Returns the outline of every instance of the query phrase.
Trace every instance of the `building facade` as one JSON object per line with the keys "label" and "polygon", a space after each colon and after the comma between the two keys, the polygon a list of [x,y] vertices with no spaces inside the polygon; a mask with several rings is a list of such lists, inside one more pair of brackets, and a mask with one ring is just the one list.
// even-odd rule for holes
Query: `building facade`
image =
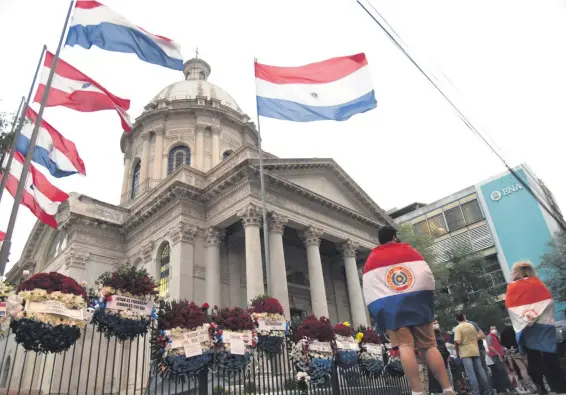
{"label": "building facade", "polygon": [[[259,178],[258,135],[255,126],[228,93],[208,81],[211,68],[204,60],[194,58],[186,62],[184,69],[185,80],[174,83],[157,94],[137,119],[131,133],[124,134],[121,140],[124,162],[121,203],[117,205],[101,202],[85,195],[71,194],[69,201],[61,205],[57,217],[60,229],[55,230],[38,222],[31,233],[20,259],[6,277],[17,284],[23,270],[32,272],[57,271],[93,285],[100,274],[126,262],[144,266],[159,282],[161,296],[173,299],[183,298],[212,305],[245,307],[252,298],[265,293],[267,289],[283,303],[286,315],[311,313],[328,317],[335,322],[349,320],[356,325],[367,324],[367,314],[358,275],[358,267],[376,243],[376,229],[392,220],[332,159],[281,159],[264,152],[268,235],[263,234]],[[268,237],[270,266],[266,267],[263,252],[263,237]]]}
{"label": "building facade", "polygon": [[[561,212],[550,191],[526,164],[514,168],[514,173],[506,172],[490,178],[430,204],[415,203],[407,207],[389,212],[397,223],[411,223],[415,233],[428,235],[434,238],[434,249],[441,262],[449,260],[448,252],[459,248],[480,253],[486,258],[483,267],[485,276],[489,279],[491,288],[498,294],[503,294],[510,279],[511,268],[515,262],[522,260],[531,261],[535,266],[539,266],[543,255],[550,251],[548,244],[552,239],[554,233],[560,229],[558,221],[563,221]],[[563,308],[563,304],[557,303],[556,312]]]}

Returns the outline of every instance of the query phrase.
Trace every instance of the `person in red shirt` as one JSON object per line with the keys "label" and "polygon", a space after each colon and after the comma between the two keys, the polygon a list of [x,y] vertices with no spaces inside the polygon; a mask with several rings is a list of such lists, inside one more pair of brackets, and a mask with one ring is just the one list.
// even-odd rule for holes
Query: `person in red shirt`
{"label": "person in red shirt", "polygon": [[513,390],[511,383],[504,364],[505,356],[505,348],[502,346],[498,337],[498,332],[496,326],[491,326],[490,331],[486,338],[488,349],[488,354],[494,363],[490,367],[492,374],[493,385],[498,393],[512,392]]}

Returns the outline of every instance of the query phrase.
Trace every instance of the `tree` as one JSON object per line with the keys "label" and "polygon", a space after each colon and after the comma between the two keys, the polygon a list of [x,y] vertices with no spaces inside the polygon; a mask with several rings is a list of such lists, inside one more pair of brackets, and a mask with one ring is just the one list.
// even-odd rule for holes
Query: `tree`
{"label": "tree", "polygon": [[14,116],[11,116],[6,113],[0,113],[0,158],[6,153],[13,142],[14,137],[14,133],[11,132],[11,128]]}
{"label": "tree", "polygon": [[427,235],[418,235],[414,233],[411,224],[404,224],[399,227],[399,236],[402,241],[408,243],[421,253],[430,266],[436,279],[435,302],[435,309],[439,322],[444,329],[450,329],[456,324],[455,315],[461,311],[465,313],[469,319],[477,323],[483,328],[488,328],[492,325],[503,326],[506,314],[501,304],[497,300],[496,296],[490,294],[488,290],[489,283],[483,275],[483,256],[468,250],[461,250],[455,249],[448,252],[449,261],[441,263],[432,247],[434,243],[433,238]]}
{"label": "tree", "polygon": [[559,231],[555,233],[553,238],[548,244],[552,250],[544,255],[542,257],[542,261],[539,267],[543,278],[545,282],[549,287],[555,299],[561,301],[566,301],[566,232]]}

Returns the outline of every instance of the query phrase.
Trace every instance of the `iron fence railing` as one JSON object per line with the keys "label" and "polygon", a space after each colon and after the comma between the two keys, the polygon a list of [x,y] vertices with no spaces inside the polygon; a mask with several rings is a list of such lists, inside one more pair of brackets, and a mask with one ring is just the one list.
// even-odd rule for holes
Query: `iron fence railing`
{"label": "iron fence railing", "polygon": [[[286,348],[279,356],[258,351],[246,370],[237,373],[225,371],[212,365],[195,378],[162,378],[159,371],[150,361],[150,333],[130,341],[120,342],[115,338],[107,339],[97,331],[93,325],[89,325],[82,332],[81,338],[68,351],[58,354],[40,354],[25,350],[14,341],[14,336],[9,333],[0,343],[0,394],[19,395],[35,394],[96,395],[118,394],[123,395],[174,395],[273,394],[298,395],[303,394],[296,379],[296,375]],[[384,375],[376,378],[368,378],[357,366],[346,371],[334,366],[331,376],[323,386],[308,388],[308,394],[357,395],[403,395],[412,393],[405,378]]]}

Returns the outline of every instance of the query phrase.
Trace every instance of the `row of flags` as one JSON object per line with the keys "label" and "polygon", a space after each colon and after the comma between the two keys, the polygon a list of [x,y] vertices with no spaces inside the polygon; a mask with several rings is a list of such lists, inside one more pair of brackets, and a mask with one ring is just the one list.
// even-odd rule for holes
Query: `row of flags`
{"label": "row of flags", "polygon": [[[70,47],[77,46],[89,49],[93,46],[112,52],[133,53],[140,59],[149,63],[177,70],[183,70],[183,61],[179,45],[167,38],[149,33],[97,1],[76,1],[69,27],[65,44]],[[62,106],[80,112],[93,112],[105,110],[114,110],[120,118],[122,129],[127,132],[131,131],[132,123],[127,112],[130,107],[130,101],[116,96],[96,81],[60,58],[53,66],[55,56],[52,52],[46,51],[37,90],[33,99],[34,103],[41,103],[47,84],[51,69],[55,68],[45,107]],[[45,120],[40,119],[37,142],[33,148],[32,161],[48,170],[51,176],[59,178],[77,174],[86,175],[86,168],[74,143],[66,138]],[[31,163],[26,179],[21,203],[28,208],[39,220],[52,227],[57,228],[55,216],[59,205],[68,199],[68,195],[56,187]],[[7,176],[6,189],[14,198],[23,169],[24,159],[30,149],[32,134],[38,115],[31,107],[26,106],[25,121],[19,135],[12,148],[15,152],[9,171],[0,177]],[[3,170],[7,168],[8,157],[2,161]],[[0,244],[4,239],[5,233],[0,231]]]}

